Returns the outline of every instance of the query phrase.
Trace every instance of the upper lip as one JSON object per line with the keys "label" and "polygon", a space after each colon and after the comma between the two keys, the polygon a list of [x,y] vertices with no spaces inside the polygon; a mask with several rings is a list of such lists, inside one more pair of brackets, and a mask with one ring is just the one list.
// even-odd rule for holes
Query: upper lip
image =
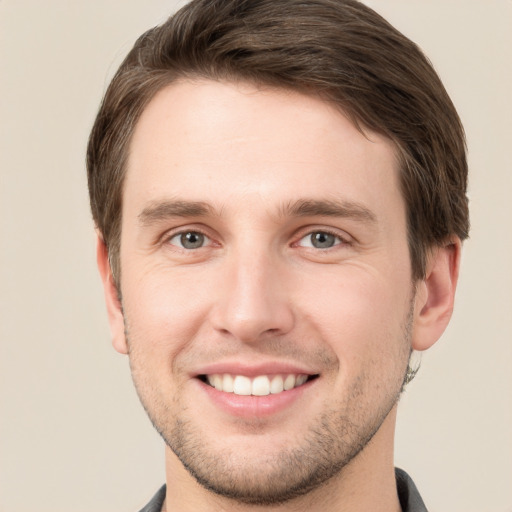
{"label": "upper lip", "polygon": [[278,361],[271,361],[257,364],[238,361],[226,361],[222,362],[218,362],[202,366],[191,373],[194,378],[203,375],[224,374],[239,375],[243,375],[249,377],[254,377],[262,375],[292,374],[315,375],[319,372],[300,364]]}

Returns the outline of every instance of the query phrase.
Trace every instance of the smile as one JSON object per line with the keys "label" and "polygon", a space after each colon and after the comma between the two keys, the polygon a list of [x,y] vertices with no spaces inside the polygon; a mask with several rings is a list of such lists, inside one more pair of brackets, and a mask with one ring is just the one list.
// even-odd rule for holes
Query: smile
{"label": "smile", "polygon": [[202,380],[219,391],[227,393],[232,393],[236,395],[251,396],[266,396],[272,394],[278,394],[301,386],[311,379],[317,377],[317,375],[294,374],[276,375],[260,375],[252,378],[242,375],[220,374],[202,375]]}

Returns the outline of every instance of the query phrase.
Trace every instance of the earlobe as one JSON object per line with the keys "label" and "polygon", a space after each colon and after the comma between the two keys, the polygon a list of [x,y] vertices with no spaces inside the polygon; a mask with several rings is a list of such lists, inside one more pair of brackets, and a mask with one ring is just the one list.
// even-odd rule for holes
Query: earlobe
{"label": "earlobe", "polygon": [[107,247],[101,235],[97,234],[97,263],[99,272],[102,280],[112,340],[113,345],[116,351],[123,354],[128,354],[128,349],[126,341],[122,308],[118,295],[118,291],[113,277],[109,260]]}
{"label": "earlobe", "polygon": [[429,259],[426,271],[426,277],[418,283],[415,301],[415,314],[412,341],[412,349],[419,351],[428,349],[438,340],[448,325],[453,311],[454,299],[459,270],[461,253],[461,242],[457,237],[444,246],[436,248]]}

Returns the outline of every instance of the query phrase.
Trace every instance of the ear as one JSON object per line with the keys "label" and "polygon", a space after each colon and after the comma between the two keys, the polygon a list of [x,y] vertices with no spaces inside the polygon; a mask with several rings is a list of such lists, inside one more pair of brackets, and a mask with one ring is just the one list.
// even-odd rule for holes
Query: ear
{"label": "ear", "polygon": [[436,248],[428,259],[425,278],[418,283],[415,301],[415,314],[412,341],[412,349],[419,351],[428,349],[439,339],[449,323],[453,310],[455,293],[459,271],[461,252],[461,241],[457,238],[444,246]]}
{"label": "ear", "polygon": [[108,255],[108,250],[102,237],[98,232],[97,237],[97,263],[103,286],[113,346],[119,353],[128,354],[128,349],[126,341],[122,306],[119,299],[116,285],[114,281]]}

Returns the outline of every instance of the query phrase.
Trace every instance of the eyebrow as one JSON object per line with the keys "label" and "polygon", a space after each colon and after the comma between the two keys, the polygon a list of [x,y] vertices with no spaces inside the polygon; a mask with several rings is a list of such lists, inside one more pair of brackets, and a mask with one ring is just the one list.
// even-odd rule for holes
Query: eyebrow
{"label": "eyebrow", "polygon": [[212,214],[213,210],[212,206],[205,202],[197,201],[166,200],[153,203],[144,208],[138,216],[140,223],[145,226],[174,217],[203,217]]}
{"label": "eyebrow", "polygon": [[372,224],[377,222],[377,216],[368,208],[361,204],[350,201],[320,200],[301,199],[287,205],[279,212],[283,216],[299,217],[316,216],[350,218]]}
{"label": "eyebrow", "polygon": [[[279,210],[279,217],[313,217],[317,216],[347,218],[372,224],[377,222],[376,215],[364,205],[350,201],[300,199],[282,206]],[[205,217],[211,215],[218,216],[222,215],[208,203],[201,201],[165,200],[152,203],[145,207],[138,216],[140,222],[144,227],[174,217]]]}

